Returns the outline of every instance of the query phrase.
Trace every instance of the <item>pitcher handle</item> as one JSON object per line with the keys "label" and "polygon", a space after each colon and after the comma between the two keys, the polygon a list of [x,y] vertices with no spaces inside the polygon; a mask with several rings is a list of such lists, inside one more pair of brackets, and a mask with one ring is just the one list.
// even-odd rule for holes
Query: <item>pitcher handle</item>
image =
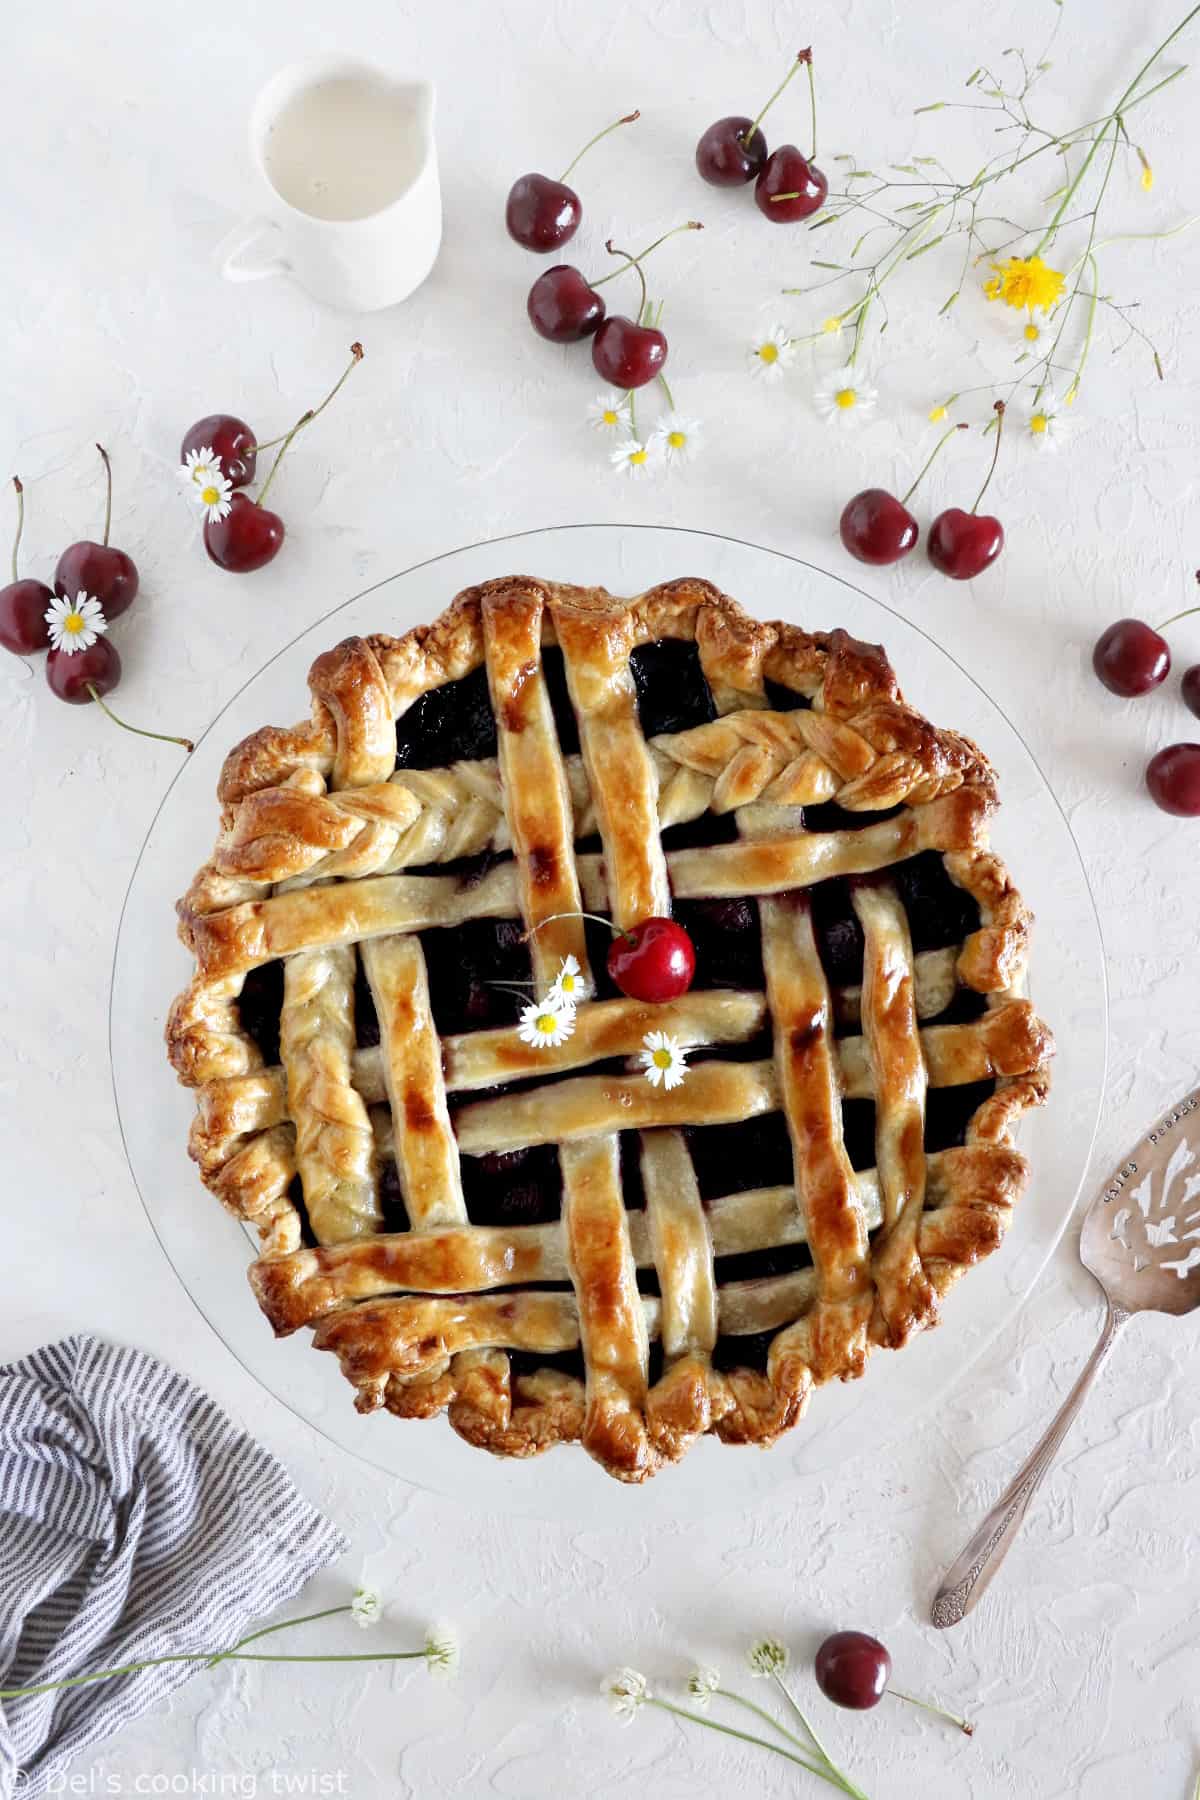
{"label": "pitcher handle", "polygon": [[281,236],[280,227],[273,221],[261,217],[239,225],[219,245],[216,254],[220,264],[220,274],[228,281],[241,283],[259,280],[288,272],[292,266],[285,256],[279,254],[257,260],[242,261],[243,254],[260,239],[272,235],[278,240]]}

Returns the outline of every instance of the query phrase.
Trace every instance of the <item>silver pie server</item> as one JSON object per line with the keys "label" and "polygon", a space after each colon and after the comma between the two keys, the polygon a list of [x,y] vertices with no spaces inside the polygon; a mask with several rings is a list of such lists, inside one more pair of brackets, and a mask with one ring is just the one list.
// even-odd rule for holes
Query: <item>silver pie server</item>
{"label": "silver pie server", "polygon": [[1161,1115],[1096,1195],[1084,1219],[1079,1246],[1081,1259],[1104,1293],[1107,1307],[1103,1330],[1094,1351],[1052,1423],[948,1571],[933,1601],[932,1622],[943,1629],[961,1622],[973,1608],[1014,1542],[1028,1509],[1123,1326],[1135,1313],[1150,1310],[1181,1316],[1200,1305],[1200,1087]]}

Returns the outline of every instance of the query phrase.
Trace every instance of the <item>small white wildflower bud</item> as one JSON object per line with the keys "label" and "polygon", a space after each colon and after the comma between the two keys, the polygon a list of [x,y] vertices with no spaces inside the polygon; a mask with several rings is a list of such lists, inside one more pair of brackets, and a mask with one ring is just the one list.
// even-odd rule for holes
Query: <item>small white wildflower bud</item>
{"label": "small white wildflower bud", "polygon": [[351,1604],[352,1617],[361,1628],[365,1629],[375,1624],[380,1618],[383,1610],[381,1596],[373,1589],[363,1586],[355,1592]]}
{"label": "small white wildflower bud", "polygon": [[776,1639],[763,1638],[752,1645],[747,1654],[747,1661],[752,1674],[762,1677],[782,1675],[787,1666],[788,1654],[784,1645]]}
{"label": "small white wildflower bud", "polygon": [[424,1648],[424,1652],[430,1674],[436,1677],[447,1679],[453,1678],[458,1671],[460,1660],[460,1648],[457,1636],[452,1627],[444,1624],[430,1626],[427,1632]]}
{"label": "small white wildflower bud", "polygon": [[699,1708],[707,1707],[714,1692],[720,1687],[720,1675],[716,1669],[705,1666],[699,1666],[688,1677],[687,1692]]}
{"label": "small white wildflower bud", "polygon": [[608,1700],[614,1714],[624,1723],[631,1722],[648,1697],[648,1690],[645,1676],[635,1669],[624,1666],[602,1680],[600,1692]]}

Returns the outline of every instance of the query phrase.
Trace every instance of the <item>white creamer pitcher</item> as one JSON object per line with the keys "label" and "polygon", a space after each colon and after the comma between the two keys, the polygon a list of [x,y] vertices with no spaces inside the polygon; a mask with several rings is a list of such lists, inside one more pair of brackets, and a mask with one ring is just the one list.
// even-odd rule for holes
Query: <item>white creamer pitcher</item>
{"label": "white creamer pitcher", "polygon": [[250,118],[250,148],[263,198],[262,215],[237,228],[220,247],[222,274],[239,283],[289,273],[315,298],[334,308],[357,312],[378,310],[403,300],[421,284],[434,265],[441,239],[441,201],[433,129],[434,89],[428,81],[396,77],[354,58],[327,56],[294,64],[276,74],[257,96]]}

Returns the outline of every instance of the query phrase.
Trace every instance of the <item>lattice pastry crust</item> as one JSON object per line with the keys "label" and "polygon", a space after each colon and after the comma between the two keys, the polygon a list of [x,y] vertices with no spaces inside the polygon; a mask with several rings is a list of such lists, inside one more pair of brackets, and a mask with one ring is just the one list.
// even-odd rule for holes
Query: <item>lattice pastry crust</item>
{"label": "lattice pastry crust", "polygon": [[[230,753],[220,779],[221,835],[177,910],[197,972],[172,1007],[166,1036],[173,1067],[199,1100],[190,1147],[206,1185],[262,1239],[249,1280],[277,1334],[308,1325],[355,1386],[357,1407],[422,1418],[442,1412],[469,1442],[514,1457],[576,1439],[615,1477],[638,1483],[710,1430],[727,1442],[770,1443],[798,1420],[816,1384],[861,1375],[873,1345],[896,1347],[936,1319],[940,1296],[966,1268],[998,1246],[1028,1171],[1011,1138],[1020,1112],[1044,1099],[1052,1039],[1023,993],[1030,915],[986,838],[997,785],[982,751],[906,706],[883,650],[847,636],[756,622],[704,580],[666,582],[633,600],[516,576],[463,592],[436,622],[401,637],[348,638],[313,664],[311,720],[255,733]],[[618,997],[584,1003],[573,1035],[557,1049],[529,1048],[509,1026],[438,1037],[420,934],[486,918],[540,922],[587,908],[628,926],[686,899],[755,898],[762,936],[763,991],[700,988],[661,1008]],[[396,723],[420,697],[486,666],[498,756],[437,769],[397,767]],[[562,1218],[532,1225],[472,1225],[464,1197],[461,1158],[557,1144]],[[702,1200],[687,1132],[783,1111],[795,1179]],[[717,713],[712,722],[645,740],[630,657],[640,647],[673,638],[693,643]],[[887,871],[922,852],[938,853],[953,884],[978,904],[979,924],[960,945],[914,953],[903,899]],[[862,983],[832,992],[814,930],[810,889],[848,876],[864,949]],[[268,1068],[238,1009],[248,973],[283,958],[280,1065]],[[923,1143],[928,1089],[993,1083],[958,1143],[927,1154]],[[658,1027],[706,1050],[675,1091],[652,1088],[627,1060]],[[529,944],[539,994],[568,954],[589,967],[583,922],[568,916],[543,926]],[[718,1282],[719,1259],[807,1243],[808,1265],[763,1278]],[[547,645],[561,650],[581,749],[562,754],[542,659]],[[875,1100],[875,1168],[854,1170],[843,1139],[843,1101]],[[735,841],[664,851],[662,831],[708,813],[733,817]],[[849,814],[898,812],[856,829],[806,830],[802,808],[833,804]],[[359,960],[378,1014],[380,1043],[357,1047],[353,1002]],[[619,1133],[637,1133],[644,1206],[626,1209]],[[382,1230],[381,1173],[394,1159],[409,1229]],[[740,1365],[728,1346],[772,1332],[764,1369]],[[987,998],[965,1022],[933,1023],[962,989]],[[794,710],[774,710],[766,684],[791,691]],[[561,1365],[581,1349],[584,1379]]]}

